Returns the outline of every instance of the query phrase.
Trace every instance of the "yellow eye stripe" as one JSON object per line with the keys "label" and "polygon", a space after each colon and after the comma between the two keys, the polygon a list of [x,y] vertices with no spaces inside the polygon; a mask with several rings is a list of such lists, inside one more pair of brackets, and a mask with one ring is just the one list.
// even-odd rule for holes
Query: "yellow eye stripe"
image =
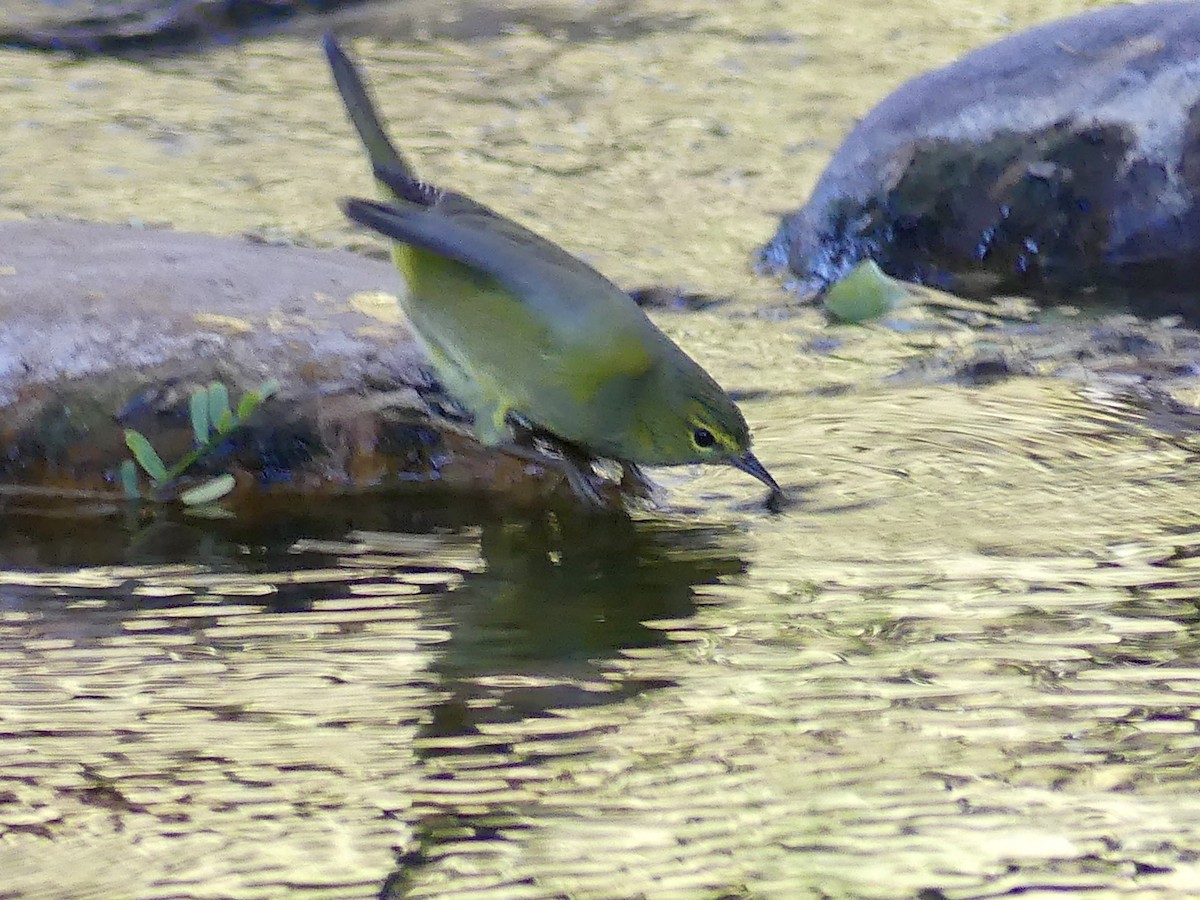
{"label": "yellow eye stripe", "polygon": [[[690,437],[693,446],[702,452],[715,453],[718,447],[727,452],[738,452],[739,448],[736,439],[713,425],[697,417],[691,417],[689,421],[692,431]],[[697,438],[701,432],[705,432],[713,439],[711,443],[703,443]]]}

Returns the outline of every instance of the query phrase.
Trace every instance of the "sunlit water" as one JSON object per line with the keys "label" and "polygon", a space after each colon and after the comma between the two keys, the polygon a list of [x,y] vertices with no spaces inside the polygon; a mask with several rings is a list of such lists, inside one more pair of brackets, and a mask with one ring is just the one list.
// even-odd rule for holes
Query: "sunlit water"
{"label": "sunlit water", "polygon": [[[503,38],[362,46],[368,65],[412,82],[389,93],[389,108],[424,166],[585,251],[623,284],[667,283],[736,297],[717,312],[661,314],[659,321],[744,399],[759,454],[798,501],[776,515],[763,510],[761,486],[733,470],[660,470],[657,504],[621,520],[416,508],[383,495],[231,522],[31,517],[0,519],[0,893],[34,897],[479,896],[493,897],[1038,896],[1067,891],[1180,897],[1200,892],[1200,740],[1194,441],[1150,415],[1136,395],[1090,379],[1023,377],[974,388],[910,374],[913,361],[972,339],[974,331],[929,313],[901,328],[827,328],[812,313],[779,321],[746,315],[754,303],[781,297],[746,274],[745,259],[779,208],[797,204],[840,130],[901,78],[1003,32],[999,12],[874,9],[750,7],[736,17],[701,3],[644,12],[658,26],[625,41],[577,42],[519,28]],[[310,241],[351,242],[332,199],[369,186],[310,41],[284,37],[203,57],[139,64],[0,54],[2,203],[10,211],[172,221],[185,229],[285,231]],[[1031,12],[1013,3],[1005,11],[1022,25]]]}

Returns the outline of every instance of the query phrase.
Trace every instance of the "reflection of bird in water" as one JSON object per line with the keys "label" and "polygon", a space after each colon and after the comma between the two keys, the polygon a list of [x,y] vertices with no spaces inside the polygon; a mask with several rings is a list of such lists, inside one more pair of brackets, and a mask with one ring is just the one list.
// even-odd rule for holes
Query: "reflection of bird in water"
{"label": "reflection of bird in water", "polygon": [[[482,530],[481,547],[486,569],[467,575],[461,587],[437,599],[451,635],[433,667],[453,694],[428,733],[447,734],[473,730],[475,721],[512,720],[545,713],[547,709],[604,703],[644,690],[652,684],[601,681],[604,660],[617,657],[622,650],[666,644],[664,632],[643,625],[648,620],[691,618],[694,614],[693,588],[745,570],[735,543],[737,532],[730,528],[680,527],[660,522],[638,522],[622,517],[603,518],[545,517],[526,521],[486,524]],[[479,680],[510,675],[531,679],[526,686],[490,687]],[[497,701],[484,709],[467,709],[468,703],[486,695]]]}
{"label": "reflection of bird in water", "polygon": [[[431,598],[433,615],[451,636],[439,647],[431,668],[434,690],[446,692],[419,730],[414,749],[437,784],[452,778],[455,790],[418,792],[412,812],[413,841],[380,896],[400,896],[410,875],[438,855],[433,852],[446,841],[493,840],[516,828],[528,812],[520,799],[524,780],[538,775],[543,757],[583,752],[573,744],[596,726],[580,721],[578,730],[555,712],[613,703],[672,682],[619,675],[608,663],[620,659],[623,650],[669,645],[668,632],[643,625],[650,620],[687,620],[695,615],[694,588],[745,571],[738,531],[728,527],[687,526],[617,517],[549,517],[484,523],[480,543],[485,569],[467,574],[460,588]],[[470,790],[472,782],[506,780],[506,800],[493,802]]]}

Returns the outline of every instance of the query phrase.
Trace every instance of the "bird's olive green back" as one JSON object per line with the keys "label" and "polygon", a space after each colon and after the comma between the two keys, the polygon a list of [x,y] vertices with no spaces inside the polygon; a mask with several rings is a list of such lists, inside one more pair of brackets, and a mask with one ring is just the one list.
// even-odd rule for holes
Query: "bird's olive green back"
{"label": "bird's olive green back", "polygon": [[550,289],[543,284],[559,275],[552,267],[560,249],[539,239],[507,245],[508,229],[497,230],[475,215],[437,216],[389,206],[386,214],[367,223],[401,242],[394,255],[409,285],[408,308],[415,327],[447,357],[464,361],[486,395],[558,435],[604,455],[648,463],[678,463],[697,459],[688,418],[699,417],[715,432],[731,436],[730,452],[746,448],[749,434],[740,412],[716,382],[646,318],[631,300],[599,275],[589,280],[587,267],[561,275]]}

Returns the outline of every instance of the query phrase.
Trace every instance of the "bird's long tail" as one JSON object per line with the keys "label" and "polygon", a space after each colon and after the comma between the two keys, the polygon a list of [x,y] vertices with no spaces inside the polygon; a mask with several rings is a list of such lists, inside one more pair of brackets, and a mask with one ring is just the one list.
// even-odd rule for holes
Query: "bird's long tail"
{"label": "bird's long tail", "polygon": [[[335,83],[349,117],[368,153],[373,172],[383,170],[392,174],[392,180],[398,181],[406,179],[414,183],[420,182],[412,169],[392,143],[379,119],[369,89],[355,65],[346,54],[332,34],[326,34],[322,41]],[[384,180],[379,181],[386,194],[398,200],[410,199],[399,194]]]}

